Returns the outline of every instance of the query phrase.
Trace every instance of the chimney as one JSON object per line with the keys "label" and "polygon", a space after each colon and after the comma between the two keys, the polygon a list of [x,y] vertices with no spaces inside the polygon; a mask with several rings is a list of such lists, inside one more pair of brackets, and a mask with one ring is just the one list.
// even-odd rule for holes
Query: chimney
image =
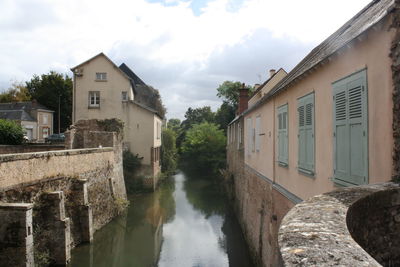
{"label": "chimney", "polygon": [[270,69],[269,72],[271,78],[276,72],[276,70],[274,69]]}
{"label": "chimney", "polygon": [[246,88],[244,82],[241,89],[239,89],[239,99],[238,110],[238,114],[240,114],[247,110],[248,106],[248,98],[249,90]]}

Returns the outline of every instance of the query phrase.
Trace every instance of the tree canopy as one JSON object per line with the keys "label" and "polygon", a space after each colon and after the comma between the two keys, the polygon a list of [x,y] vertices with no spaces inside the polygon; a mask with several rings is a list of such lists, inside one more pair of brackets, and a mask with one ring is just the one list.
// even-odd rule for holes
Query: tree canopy
{"label": "tree canopy", "polygon": [[10,88],[9,88],[4,92],[0,94],[0,103],[16,102],[20,102],[27,101],[31,100],[31,96],[28,90],[24,85],[22,82],[13,82]]}
{"label": "tree canopy", "polygon": [[[217,89],[217,96],[223,100],[225,102],[226,102],[234,107],[233,108],[237,109],[239,97],[239,91],[242,87],[242,83],[238,81],[234,82],[230,81],[224,81]],[[246,86],[250,94],[253,90],[253,88],[249,86]]]}
{"label": "tree canopy", "polygon": [[43,74],[40,76],[34,75],[32,79],[26,82],[26,86],[32,98],[37,100],[41,104],[54,111],[54,128],[56,132],[58,128],[59,108],[60,104],[60,124],[61,132],[65,131],[72,121],[72,87],[73,89],[72,80],[69,76],[58,73],[54,71],[51,71],[47,74]]}

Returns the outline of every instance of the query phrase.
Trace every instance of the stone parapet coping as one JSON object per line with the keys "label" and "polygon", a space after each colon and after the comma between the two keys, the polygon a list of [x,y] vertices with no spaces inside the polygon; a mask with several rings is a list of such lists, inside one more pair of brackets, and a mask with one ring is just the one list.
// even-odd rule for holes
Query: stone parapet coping
{"label": "stone parapet coping", "polygon": [[4,154],[0,155],[0,163],[21,160],[27,160],[35,158],[44,158],[58,156],[65,156],[85,154],[98,153],[113,151],[113,147],[105,147],[103,148],[92,148],[78,149],[62,150],[52,151],[36,152],[22,153],[8,154]]}
{"label": "stone parapet coping", "polygon": [[293,207],[284,218],[280,227],[278,236],[280,251],[283,261],[284,266],[382,266],[357,243],[350,234],[347,224],[347,213],[353,204],[363,199],[376,193],[388,190],[400,190],[399,185],[392,183],[385,183],[347,188],[343,188],[321,195],[315,196]]}

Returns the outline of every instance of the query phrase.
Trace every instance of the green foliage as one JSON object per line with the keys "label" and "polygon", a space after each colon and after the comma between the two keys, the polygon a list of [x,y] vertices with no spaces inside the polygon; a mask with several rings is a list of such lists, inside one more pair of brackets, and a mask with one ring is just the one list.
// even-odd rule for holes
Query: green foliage
{"label": "green foliage", "polygon": [[172,119],[169,119],[167,124],[167,128],[172,130],[177,134],[179,133],[180,129],[181,123],[180,119],[174,118],[170,118]]}
{"label": "green foliage", "polygon": [[177,166],[177,157],[176,140],[176,136],[175,132],[171,129],[162,129],[162,140],[161,161],[161,168],[162,172],[168,174],[166,175],[172,174],[175,170]]}
{"label": "green foliage", "polygon": [[43,74],[40,76],[34,75],[30,81],[26,82],[26,86],[32,98],[37,100],[41,104],[45,106],[50,109],[55,111],[54,116],[54,129],[58,129],[58,121],[59,103],[60,105],[60,120],[61,132],[64,132],[71,123],[72,109],[72,79],[66,75],[65,76],[61,74],[51,70],[49,74]]}
{"label": "green foliage", "polygon": [[215,117],[215,123],[217,123],[220,127],[221,130],[222,128],[226,134],[227,127],[230,122],[235,118],[235,114],[236,110],[235,107],[230,104],[226,101],[223,102],[223,103],[217,111]]}
{"label": "green foliage", "polygon": [[97,122],[100,127],[103,128],[104,131],[111,132],[117,132],[118,134],[122,132],[124,127],[124,123],[122,120],[113,118],[114,119],[110,119],[98,120]]}
{"label": "green foliage", "polygon": [[[224,81],[217,89],[217,96],[219,97],[234,107],[235,111],[237,109],[239,97],[239,91],[242,87],[242,83],[238,81],[236,82],[228,81]],[[250,93],[252,92],[254,88],[249,86],[246,86]]]}
{"label": "green foliage", "polygon": [[204,106],[206,107],[197,108],[193,109],[189,107],[185,114],[185,120],[182,122],[181,127],[185,130],[191,129],[194,124],[199,124],[203,122],[206,122],[213,123],[215,118],[215,114],[214,114],[209,106]]}
{"label": "green foliage", "polygon": [[114,203],[117,210],[117,213],[120,214],[128,207],[130,203],[129,200],[122,198],[118,197],[114,199]]}
{"label": "green foliage", "polygon": [[10,120],[8,120],[0,119],[0,144],[5,145],[17,145],[21,144],[24,140],[24,131],[22,127],[15,122]]}
{"label": "green foliage", "polygon": [[204,170],[216,171],[220,168],[223,168],[225,164],[226,144],[226,138],[223,132],[216,124],[205,122],[199,124],[195,124],[192,128],[187,131],[182,147],[182,156],[189,161],[196,162],[196,166]]}
{"label": "green foliage", "polygon": [[4,92],[0,94],[0,103],[17,102],[30,101],[31,97],[29,92],[27,88],[21,83],[15,82],[13,82],[10,88],[9,88]]}
{"label": "green foliage", "polygon": [[142,158],[139,158],[138,154],[134,155],[129,151],[124,151],[123,154],[123,164],[124,174],[126,170],[127,171],[132,173],[140,167]]}

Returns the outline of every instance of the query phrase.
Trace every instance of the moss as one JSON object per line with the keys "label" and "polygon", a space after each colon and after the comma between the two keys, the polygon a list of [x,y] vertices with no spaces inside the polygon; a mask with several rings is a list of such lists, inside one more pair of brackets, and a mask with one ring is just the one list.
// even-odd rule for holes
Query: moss
{"label": "moss", "polygon": [[128,207],[130,203],[129,200],[122,198],[121,198],[118,197],[114,199],[114,203],[117,210],[117,213],[120,214]]}
{"label": "moss", "polygon": [[99,126],[99,127],[103,128],[104,131],[111,132],[116,132],[119,134],[121,133],[124,127],[124,122],[118,119],[107,119],[103,120],[98,120],[97,122]]}

